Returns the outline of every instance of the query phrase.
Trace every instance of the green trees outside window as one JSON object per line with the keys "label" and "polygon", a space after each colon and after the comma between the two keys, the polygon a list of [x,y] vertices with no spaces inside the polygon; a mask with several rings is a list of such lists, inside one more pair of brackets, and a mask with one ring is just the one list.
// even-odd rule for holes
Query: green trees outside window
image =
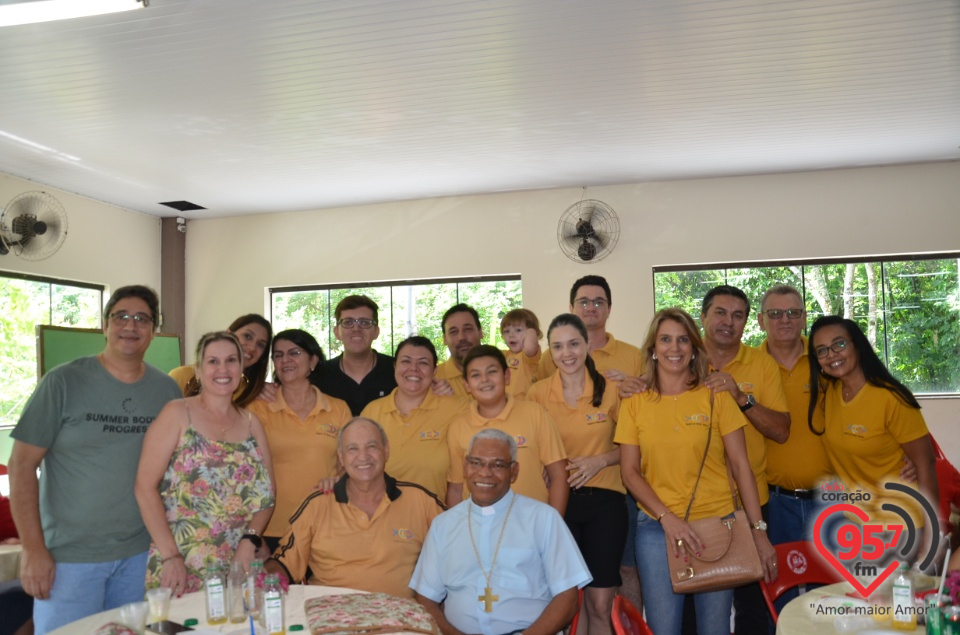
{"label": "green trees outside window", "polygon": [[271,289],[271,320],[275,332],[289,328],[301,328],[316,336],[328,358],[341,354],[343,348],[334,335],[334,310],[340,300],[349,295],[366,295],[378,303],[380,335],[373,348],[392,356],[397,344],[410,335],[417,334],[428,338],[435,344],[441,362],[448,358],[441,328],[441,316],[450,307],[461,302],[471,305],[479,312],[485,342],[506,348],[500,335],[500,318],[508,311],[522,306],[522,283],[518,276],[513,277],[383,283],[352,286],[320,286],[290,289],[279,288]]}
{"label": "green trees outside window", "polygon": [[764,338],[755,317],[764,291],[777,283],[791,284],[804,295],[809,324],[822,315],[842,315],[859,323],[890,371],[916,393],[960,393],[960,282],[958,278],[958,253],[910,259],[879,259],[832,263],[814,262],[778,263],[771,266],[729,266],[697,269],[654,267],[655,308],[678,306],[699,317],[702,298],[709,289],[718,284],[728,284],[741,288],[751,300],[752,310],[744,335],[744,342],[756,347]]}

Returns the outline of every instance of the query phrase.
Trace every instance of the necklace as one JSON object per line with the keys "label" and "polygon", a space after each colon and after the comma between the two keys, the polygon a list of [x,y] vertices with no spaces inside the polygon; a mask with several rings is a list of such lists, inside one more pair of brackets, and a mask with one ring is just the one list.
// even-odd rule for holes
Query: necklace
{"label": "necklace", "polygon": [[483,595],[478,596],[478,601],[484,602],[485,606],[484,610],[488,613],[492,612],[492,603],[499,600],[498,596],[492,594],[491,582],[490,582],[510,514],[517,497],[516,493],[508,508],[492,558],[489,572],[484,570],[481,558],[477,548],[472,530],[472,513],[473,505],[472,500],[468,509],[468,530],[475,555],[485,579],[486,583]]}
{"label": "necklace", "polygon": [[[224,417],[218,417],[214,412],[210,410],[202,397],[198,397],[202,411],[206,412],[212,424],[219,427],[221,439],[225,440],[227,431],[233,428],[236,422],[236,418],[230,414],[228,423],[223,422]],[[218,422],[214,423],[217,419],[221,420]]]}

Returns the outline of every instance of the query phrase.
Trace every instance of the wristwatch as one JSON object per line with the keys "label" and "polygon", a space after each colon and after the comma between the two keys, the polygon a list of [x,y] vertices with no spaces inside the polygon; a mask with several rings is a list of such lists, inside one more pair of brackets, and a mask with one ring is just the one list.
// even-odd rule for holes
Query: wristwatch
{"label": "wristwatch", "polygon": [[752,528],[762,532],[766,532],[768,528],[767,523],[761,519],[751,525]]}
{"label": "wristwatch", "polygon": [[263,538],[257,534],[256,530],[248,528],[244,533],[240,540],[249,540],[253,544],[256,549],[260,549],[263,544]]}
{"label": "wristwatch", "polygon": [[741,412],[745,412],[757,404],[756,399],[752,393],[747,393],[746,398],[746,403],[738,408]]}

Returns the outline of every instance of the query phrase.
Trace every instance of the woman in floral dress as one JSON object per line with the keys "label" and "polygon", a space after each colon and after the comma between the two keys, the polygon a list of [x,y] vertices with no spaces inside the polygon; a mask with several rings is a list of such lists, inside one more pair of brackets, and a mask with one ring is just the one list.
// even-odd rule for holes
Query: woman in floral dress
{"label": "woman in floral dress", "polygon": [[247,569],[261,543],[260,537],[273,511],[274,499],[271,457],[263,428],[255,415],[234,405],[232,398],[242,375],[243,351],[235,336],[227,332],[205,334],[197,348],[197,372],[202,388],[199,395],[169,403],[150,426],[144,440],[135,489],[142,516],[152,539],[147,567],[146,588],[161,586],[171,588],[176,595],[200,590],[207,564],[214,563],[224,568],[232,561],[240,562]]}

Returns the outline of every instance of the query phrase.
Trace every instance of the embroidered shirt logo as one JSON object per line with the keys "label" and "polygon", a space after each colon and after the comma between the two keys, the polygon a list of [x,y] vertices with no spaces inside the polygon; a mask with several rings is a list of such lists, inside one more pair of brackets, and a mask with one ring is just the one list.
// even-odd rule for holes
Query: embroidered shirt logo
{"label": "embroidered shirt logo", "polygon": [[511,358],[508,362],[508,366],[511,368],[515,368],[519,366],[520,364],[520,359],[518,358]]}
{"label": "embroidered shirt logo", "polygon": [[704,426],[708,426],[710,422],[710,418],[709,415],[700,413],[685,416],[685,422],[687,425]]}
{"label": "embroidered shirt logo", "polygon": [[851,436],[859,438],[863,438],[866,436],[867,430],[866,426],[859,424],[848,424],[845,429],[845,434]]}
{"label": "embroidered shirt logo", "polygon": [[419,437],[421,441],[432,441],[439,440],[441,436],[440,431],[436,430],[425,430],[420,432]]}
{"label": "embroidered shirt logo", "polygon": [[316,430],[317,434],[323,434],[328,436],[332,436],[337,437],[339,429],[335,425],[328,423],[322,423],[317,426]]}
{"label": "embroidered shirt logo", "polygon": [[600,412],[598,413],[590,413],[586,414],[586,421],[588,425],[601,422],[606,421],[608,417],[607,413]]}
{"label": "embroidered shirt logo", "polygon": [[525,437],[521,435],[514,436],[518,449],[527,447],[527,441]]}
{"label": "embroidered shirt logo", "polygon": [[414,539],[414,534],[412,530],[404,528],[393,528],[393,537],[400,540],[407,541]]}
{"label": "embroidered shirt logo", "polygon": [[738,388],[743,392],[747,392],[752,393],[755,389],[755,385],[751,382],[742,382],[738,384]]}

